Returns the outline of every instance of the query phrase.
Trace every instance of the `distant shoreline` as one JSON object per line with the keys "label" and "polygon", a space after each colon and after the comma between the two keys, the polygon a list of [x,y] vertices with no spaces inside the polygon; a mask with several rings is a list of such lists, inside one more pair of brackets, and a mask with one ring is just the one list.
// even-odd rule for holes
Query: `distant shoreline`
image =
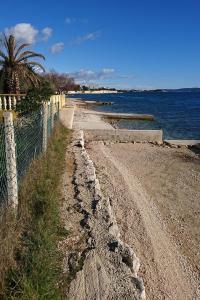
{"label": "distant shoreline", "polygon": [[147,115],[153,115],[155,118],[155,122],[136,121],[132,122],[128,121],[122,121],[118,124],[120,128],[140,130],[158,130],[163,129],[164,133],[164,139],[175,140],[200,140],[200,93],[178,93],[180,92],[172,93],[163,93],[143,92],[144,93],[108,94],[85,94],[69,95],[72,99],[79,98],[82,102],[87,101],[88,104],[90,101],[109,104],[104,106],[99,105],[91,107],[96,111],[115,113],[135,113]]}
{"label": "distant shoreline", "polygon": [[68,95],[72,95],[97,94],[110,94],[127,93],[144,93],[148,92],[153,93],[160,93],[158,92],[164,93],[168,92],[168,93],[172,92],[179,93],[200,93],[200,88],[184,88],[170,89],[163,88],[159,89],[125,89],[117,90],[113,89],[103,90],[97,90],[79,91],[70,91],[66,94]]}

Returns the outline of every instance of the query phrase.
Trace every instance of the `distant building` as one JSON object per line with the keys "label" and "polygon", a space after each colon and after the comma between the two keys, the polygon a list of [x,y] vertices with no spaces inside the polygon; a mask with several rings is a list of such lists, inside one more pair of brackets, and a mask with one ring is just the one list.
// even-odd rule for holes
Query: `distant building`
{"label": "distant building", "polygon": [[115,90],[88,90],[86,91],[68,91],[68,94],[81,94],[79,93],[86,94],[115,94],[119,92]]}

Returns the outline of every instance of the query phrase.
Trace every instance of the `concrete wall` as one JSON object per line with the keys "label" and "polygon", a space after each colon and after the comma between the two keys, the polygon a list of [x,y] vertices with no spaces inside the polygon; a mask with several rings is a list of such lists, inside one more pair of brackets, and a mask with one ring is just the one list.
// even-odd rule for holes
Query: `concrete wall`
{"label": "concrete wall", "polygon": [[69,107],[63,107],[60,111],[60,120],[61,122],[66,128],[71,129],[72,129],[73,124],[74,114],[75,107],[73,106]]}
{"label": "concrete wall", "polygon": [[88,130],[84,130],[84,133],[86,141],[94,140],[99,141],[119,141],[123,142],[127,141],[131,142],[133,141],[140,142],[144,141],[153,142],[162,142],[163,138],[163,134],[162,130],[129,130],[123,129],[109,130],[105,130],[97,129],[95,130],[92,129]]}

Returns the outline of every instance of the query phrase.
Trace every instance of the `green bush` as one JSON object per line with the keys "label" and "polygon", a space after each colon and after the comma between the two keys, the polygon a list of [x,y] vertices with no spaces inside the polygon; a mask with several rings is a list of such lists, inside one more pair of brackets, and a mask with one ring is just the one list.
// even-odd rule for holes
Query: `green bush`
{"label": "green bush", "polygon": [[49,101],[51,96],[55,93],[54,92],[49,82],[47,81],[42,81],[39,87],[33,87],[29,89],[24,99],[22,100],[17,104],[16,111],[20,113],[20,115],[25,115],[38,110],[41,106],[44,101]]}

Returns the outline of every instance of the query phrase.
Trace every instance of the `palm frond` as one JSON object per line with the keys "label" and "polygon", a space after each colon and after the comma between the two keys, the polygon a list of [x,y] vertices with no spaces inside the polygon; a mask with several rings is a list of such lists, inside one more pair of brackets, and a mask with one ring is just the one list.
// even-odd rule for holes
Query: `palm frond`
{"label": "palm frond", "polygon": [[7,36],[4,34],[4,37],[3,44],[6,50],[8,55],[6,56],[9,57],[9,45]]}
{"label": "palm frond", "polygon": [[34,53],[29,55],[22,57],[24,58],[19,59],[18,62],[25,61],[30,58],[35,57],[39,57],[44,59],[45,61],[45,57],[41,54],[36,53],[32,52]]}
{"label": "palm frond", "polygon": [[14,55],[16,44],[15,39],[13,35],[10,35],[9,40],[9,49],[10,55],[12,62],[14,59]]}
{"label": "palm frond", "polygon": [[13,35],[9,35],[8,38],[4,33],[4,41],[3,43],[6,50],[8,54],[8,59],[11,61],[15,60],[14,59],[14,49],[16,44],[15,43],[15,39]]}
{"label": "palm frond", "polygon": [[18,61],[22,58],[23,58],[28,55],[32,55],[36,53],[34,51],[30,51],[28,50],[23,52],[19,55],[20,56],[15,59]]}
{"label": "palm frond", "polygon": [[45,72],[45,68],[39,63],[31,61],[30,61],[26,63],[28,64],[27,65],[33,66],[37,66]]}
{"label": "palm frond", "polygon": [[4,52],[0,50],[0,57],[5,58],[3,59],[7,59],[7,57]]}
{"label": "palm frond", "polygon": [[15,60],[21,51],[23,49],[31,45],[27,43],[23,43],[25,44],[20,45],[16,51],[15,56]]}
{"label": "palm frond", "polygon": [[38,84],[40,80],[39,76],[35,70],[35,66],[42,70],[45,71],[44,67],[39,63],[35,61],[29,61],[30,58],[38,57],[44,59],[46,58],[42,54],[36,53],[34,51],[26,50],[22,50],[30,44],[19,44],[19,42],[16,42],[15,37],[11,35],[9,36],[4,35],[4,39],[3,44],[5,48],[5,53],[0,50],[0,79],[3,79],[2,74],[4,74],[5,90],[10,93],[16,90],[19,92],[20,82],[24,82],[34,84],[32,83]]}

